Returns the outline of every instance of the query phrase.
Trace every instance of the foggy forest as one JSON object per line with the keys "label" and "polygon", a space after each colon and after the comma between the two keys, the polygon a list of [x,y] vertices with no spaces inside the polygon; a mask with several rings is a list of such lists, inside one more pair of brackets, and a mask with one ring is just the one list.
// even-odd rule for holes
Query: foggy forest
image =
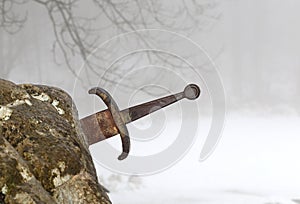
{"label": "foggy forest", "polygon": [[[18,84],[29,83],[59,87],[71,95],[81,118],[106,107],[88,94],[89,88],[97,86],[104,88],[111,93],[122,109],[176,92],[182,91],[186,84],[195,83],[201,87],[201,97],[193,104],[185,101],[128,126],[130,133],[133,137],[132,154],[140,156],[155,154],[170,146],[183,125],[187,123],[191,127],[184,134],[196,135],[190,147],[175,163],[165,168],[145,174],[133,171],[124,173],[110,168],[101,162],[101,155],[105,144],[97,144],[90,147],[100,181],[110,191],[109,195],[113,203],[147,204],[154,203],[204,203],[293,204],[300,203],[300,166],[297,160],[300,153],[299,147],[300,87],[300,39],[299,14],[300,2],[296,0],[201,0],[125,1],[96,0],[90,1],[68,0],[1,0],[0,5],[0,77]],[[200,155],[213,125],[215,119],[219,138],[208,156],[202,159]],[[117,149],[120,145],[118,139],[113,138],[107,143]]]}

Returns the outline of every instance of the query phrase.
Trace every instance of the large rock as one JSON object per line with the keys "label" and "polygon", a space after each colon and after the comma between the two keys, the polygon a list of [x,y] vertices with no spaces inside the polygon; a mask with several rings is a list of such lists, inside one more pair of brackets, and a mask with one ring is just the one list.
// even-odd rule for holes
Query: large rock
{"label": "large rock", "polygon": [[98,182],[95,169],[90,155],[84,134],[82,132],[75,107],[70,96],[58,88],[36,85],[19,85],[0,79],[0,203],[90,203],[104,204],[111,203],[103,188]]}

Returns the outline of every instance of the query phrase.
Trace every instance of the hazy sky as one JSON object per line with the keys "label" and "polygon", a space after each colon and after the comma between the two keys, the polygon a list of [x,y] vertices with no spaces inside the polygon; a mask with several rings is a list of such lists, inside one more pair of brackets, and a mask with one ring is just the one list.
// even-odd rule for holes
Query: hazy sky
{"label": "hazy sky", "polygon": [[[277,0],[227,0],[218,2],[213,14],[221,18],[208,20],[205,29],[190,34],[183,30],[177,31],[181,34],[186,35],[205,49],[209,55],[217,65],[223,80],[229,105],[236,107],[243,107],[247,104],[257,105],[261,104],[283,106],[293,109],[299,109],[299,84],[298,79],[300,62],[299,58],[300,48],[300,26],[298,22],[300,2],[296,0],[281,1]],[[59,66],[53,62],[52,48],[53,33],[49,19],[45,12],[39,5],[28,4],[28,20],[20,32],[12,36],[2,32],[3,41],[2,49],[7,50],[18,50],[17,54],[4,59],[5,62],[14,61],[11,66],[15,68],[7,76],[2,76],[17,82],[27,82],[49,84],[60,87],[71,93],[74,86],[74,76],[63,65]],[[103,42],[116,34],[107,32],[102,35]],[[89,9],[83,7],[79,10],[82,15],[89,15]],[[74,69],[79,70],[81,66],[81,61],[76,59]],[[158,25],[157,29],[167,29],[163,26]],[[106,24],[105,19],[101,24]],[[168,0],[162,1],[167,4]]]}

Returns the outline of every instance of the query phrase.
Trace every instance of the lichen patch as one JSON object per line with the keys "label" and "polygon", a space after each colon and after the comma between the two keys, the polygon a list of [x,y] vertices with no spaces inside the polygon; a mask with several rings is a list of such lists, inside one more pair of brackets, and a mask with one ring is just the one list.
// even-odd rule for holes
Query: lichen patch
{"label": "lichen patch", "polygon": [[18,106],[23,104],[26,102],[24,100],[20,100],[19,99],[15,100],[15,101],[8,104],[5,106],[9,107],[9,108]]}
{"label": "lichen patch", "polygon": [[24,100],[27,105],[32,106],[32,104],[30,100],[28,99],[26,99]]}
{"label": "lichen patch", "polygon": [[30,100],[28,99],[20,100],[19,99],[15,100],[15,101],[8,104],[6,106],[10,108],[25,104],[30,105],[28,106],[32,106],[32,104]]}
{"label": "lichen patch", "polygon": [[26,203],[30,204],[28,203],[32,204],[36,203],[31,197],[28,193],[24,192],[20,193],[17,193],[14,198],[14,199],[16,202],[17,203]]}
{"label": "lichen patch", "polygon": [[11,114],[12,116],[13,110],[6,106],[1,106],[0,104],[0,118],[1,120],[5,120],[5,121],[10,119]]}
{"label": "lichen patch", "polygon": [[21,99],[23,100],[18,99],[16,100],[15,101],[10,103],[6,105],[6,107],[11,108],[21,105],[25,104],[31,106],[32,106],[32,104],[30,100],[28,99],[23,99],[25,100]]}
{"label": "lichen patch", "polygon": [[64,176],[61,176],[60,172],[58,168],[54,168],[51,173],[54,178],[53,179],[53,184],[56,188],[57,187],[63,184],[71,178],[72,177],[68,174]]}
{"label": "lichen patch", "polygon": [[35,132],[42,136],[46,136],[46,133],[36,130],[35,131]]}
{"label": "lichen patch", "polygon": [[66,112],[64,110],[58,107],[59,103],[59,101],[57,100],[53,100],[52,105],[57,111],[60,115],[64,114]]}
{"label": "lichen patch", "polygon": [[59,167],[61,172],[64,172],[66,165],[65,167],[65,162],[60,162],[62,161],[58,162],[58,167]]}
{"label": "lichen patch", "polygon": [[6,184],[1,188],[2,195],[3,193],[5,196],[8,190],[8,188]]}
{"label": "lichen patch", "polygon": [[22,98],[25,99],[30,99],[31,98],[29,94],[27,93],[23,95]]}
{"label": "lichen patch", "polygon": [[59,101],[57,100],[53,100],[52,105],[56,107],[58,104],[59,106]]}
{"label": "lichen patch", "polygon": [[28,171],[29,170],[24,167],[22,165],[20,168],[20,173],[24,181],[26,182],[32,179],[33,177],[33,175]]}
{"label": "lichen patch", "polygon": [[30,96],[38,100],[43,101],[49,101],[50,99],[50,98],[47,94],[43,93],[39,94],[35,93],[36,94],[33,94]]}

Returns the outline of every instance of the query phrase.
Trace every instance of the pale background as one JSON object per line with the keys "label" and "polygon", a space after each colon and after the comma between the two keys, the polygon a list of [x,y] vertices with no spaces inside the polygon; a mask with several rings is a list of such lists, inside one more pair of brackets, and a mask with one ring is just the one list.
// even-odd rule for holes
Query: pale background
{"label": "pale background", "polygon": [[[299,56],[300,52],[300,1],[294,0],[281,1],[277,0],[226,0],[218,2],[213,14],[217,19],[208,19],[206,28],[187,33],[185,30],[175,31],[187,36],[205,48],[216,64],[223,81],[226,97],[227,116],[222,138],[214,153],[204,162],[198,162],[200,152],[209,124],[209,112],[199,116],[200,121],[198,133],[199,137],[190,150],[182,160],[172,167],[160,173],[144,177],[129,177],[112,172],[97,164],[97,168],[100,178],[111,191],[110,196],[114,203],[213,203],[288,204],[297,203],[296,199],[300,199],[299,187],[300,183],[300,167],[299,161],[300,128],[299,124],[300,104],[300,60]],[[52,42],[54,38],[50,22],[44,10],[34,4],[27,4],[26,8],[28,13],[27,21],[19,32],[12,36],[0,29],[0,60],[1,64],[0,77],[18,83],[32,83],[45,84],[62,88],[73,96],[81,117],[95,110],[85,106],[87,98],[74,97],[75,77],[63,64],[59,66],[53,62],[52,47]],[[103,33],[101,40],[103,42],[116,34],[108,30]],[[80,10],[83,14],[88,13],[91,8],[87,5]],[[78,71],[81,67],[80,60],[73,69]],[[139,98],[141,102],[158,96]],[[170,86],[179,91],[182,87],[176,87],[170,81]],[[165,29],[162,25],[158,25],[154,28]],[[175,118],[168,123],[177,123]],[[160,80],[168,81],[168,77]],[[173,2],[165,0],[166,4]],[[104,18],[101,23],[106,24]],[[147,118],[145,124],[151,119]],[[163,134],[173,134],[169,132]]]}

